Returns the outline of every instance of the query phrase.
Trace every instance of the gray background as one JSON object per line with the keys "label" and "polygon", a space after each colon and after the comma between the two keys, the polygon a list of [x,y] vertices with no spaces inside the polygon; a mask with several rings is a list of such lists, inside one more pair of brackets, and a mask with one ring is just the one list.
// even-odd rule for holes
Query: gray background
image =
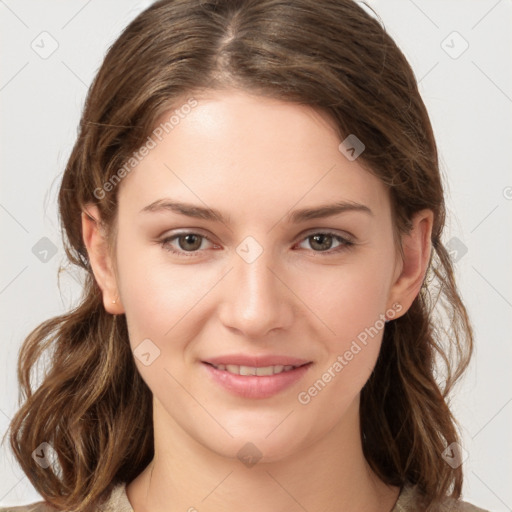
{"label": "gray background", "polygon": [[[461,1],[457,0],[387,0],[370,2],[413,66],[436,133],[447,190],[448,220],[445,240],[453,250],[459,283],[475,327],[476,343],[475,357],[468,373],[450,401],[461,425],[466,449],[464,499],[494,511],[512,511],[512,445],[510,433],[512,413],[512,388],[510,384],[512,309],[511,237],[512,183],[511,167],[512,55],[512,2],[508,0]],[[119,0],[0,0],[1,69],[0,74],[1,161],[0,170],[0,225],[2,240],[0,256],[0,347],[0,434],[4,433],[17,406],[16,356],[26,334],[44,320],[68,310],[79,296],[80,275],[64,271],[56,278],[65,257],[61,244],[56,203],[59,182],[77,132],[77,126],[86,91],[106,51],[128,22],[151,2]],[[13,458],[6,444],[0,451],[0,505],[24,504],[41,499]]]}

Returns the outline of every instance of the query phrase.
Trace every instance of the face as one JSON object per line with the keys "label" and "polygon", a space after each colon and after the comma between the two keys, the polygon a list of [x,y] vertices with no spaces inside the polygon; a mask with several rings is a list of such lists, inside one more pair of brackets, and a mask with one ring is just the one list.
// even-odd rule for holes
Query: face
{"label": "face", "polygon": [[[400,316],[392,290],[401,266],[393,240],[393,225],[388,194],[381,181],[339,151],[340,141],[327,118],[307,107],[232,91],[219,91],[196,97],[197,105],[172,128],[119,185],[116,255],[118,294],[128,322],[130,340],[139,372],[153,393],[158,421],[168,429],[181,430],[217,454],[233,457],[246,442],[254,443],[267,461],[283,458],[324,437],[357,406],[360,392],[371,373],[380,349],[386,310],[390,318]],[[240,371],[257,375],[234,375]]]}

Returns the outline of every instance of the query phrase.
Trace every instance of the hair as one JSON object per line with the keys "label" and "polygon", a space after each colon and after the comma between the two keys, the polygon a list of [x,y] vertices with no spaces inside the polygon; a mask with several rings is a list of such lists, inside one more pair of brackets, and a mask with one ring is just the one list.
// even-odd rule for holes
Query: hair
{"label": "hair", "polygon": [[[58,198],[63,240],[69,264],[84,271],[85,279],[79,304],[68,313],[49,319],[31,331],[20,349],[17,370],[22,404],[9,425],[10,443],[15,457],[37,491],[55,508],[79,512],[91,512],[106,500],[115,485],[135,479],[154,457],[152,394],[138,372],[129,343],[125,315],[113,316],[105,311],[100,288],[94,278],[82,237],[81,214],[87,204],[96,204],[112,247],[115,242],[118,187],[98,195],[147,139],[161,116],[197,92],[232,88],[313,108],[328,114],[341,140],[354,133],[366,146],[358,161],[387,185],[397,239],[410,231],[412,215],[425,208],[434,211],[429,267],[419,294],[404,315],[386,324],[377,364],[361,392],[360,413],[364,456],[375,473],[387,484],[403,487],[406,483],[417,485],[427,511],[446,497],[460,499],[463,479],[462,466],[453,468],[441,458],[444,448],[459,440],[457,424],[449,408],[449,392],[469,364],[473,348],[472,328],[455,282],[453,265],[441,239],[445,221],[444,195],[434,134],[412,70],[405,57],[377,19],[352,0],[160,0],[134,19],[110,48],[88,92],[77,139],[63,175]],[[57,462],[46,469],[35,463],[31,453],[43,443],[52,445]],[[31,371],[46,350],[51,350],[47,371],[38,386],[31,390]]]}

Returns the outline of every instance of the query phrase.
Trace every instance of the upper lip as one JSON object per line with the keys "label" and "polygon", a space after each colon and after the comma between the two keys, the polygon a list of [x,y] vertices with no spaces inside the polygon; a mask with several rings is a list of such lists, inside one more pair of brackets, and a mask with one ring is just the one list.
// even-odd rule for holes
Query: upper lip
{"label": "upper lip", "polygon": [[216,366],[221,365],[234,365],[254,367],[263,367],[283,365],[284,366],[301,366],[310,362],[312,362],[303,359],[294,357],[277,355],[266,355],[254,356],[242,354],[229,354],[231,355],[226,355],[209,358],[203,362],[212,364]]}

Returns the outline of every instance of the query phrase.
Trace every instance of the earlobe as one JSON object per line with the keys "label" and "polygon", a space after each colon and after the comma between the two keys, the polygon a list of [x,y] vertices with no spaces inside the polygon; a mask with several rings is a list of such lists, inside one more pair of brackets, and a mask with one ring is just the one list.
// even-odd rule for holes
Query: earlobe
{"label": "earlobe", "polygon": [[87,250],[90,263],[96,281],[102,292],[105,310],[109,313],[114,314],[120,314],[125,313],[118,295],[116,278],[108,248],[108,243],[105,232],[100,221],[101,217],[97,206],[93,205],[87,205],[81,216],[82,224],[82,232],[83,240]]}
{"label": "earlobe", "polygon": [[402,305],[401,314],[405,314],[419,293],[425,277],[429,263],[432,248],[431,239],[433,220],[433,212],[427,209],[416,213],[413,218],[411,231],[406,235],[402,237],[403,256],[402,260],[401,271],[393,284],[389,298],[389,304],[398,303]]}

